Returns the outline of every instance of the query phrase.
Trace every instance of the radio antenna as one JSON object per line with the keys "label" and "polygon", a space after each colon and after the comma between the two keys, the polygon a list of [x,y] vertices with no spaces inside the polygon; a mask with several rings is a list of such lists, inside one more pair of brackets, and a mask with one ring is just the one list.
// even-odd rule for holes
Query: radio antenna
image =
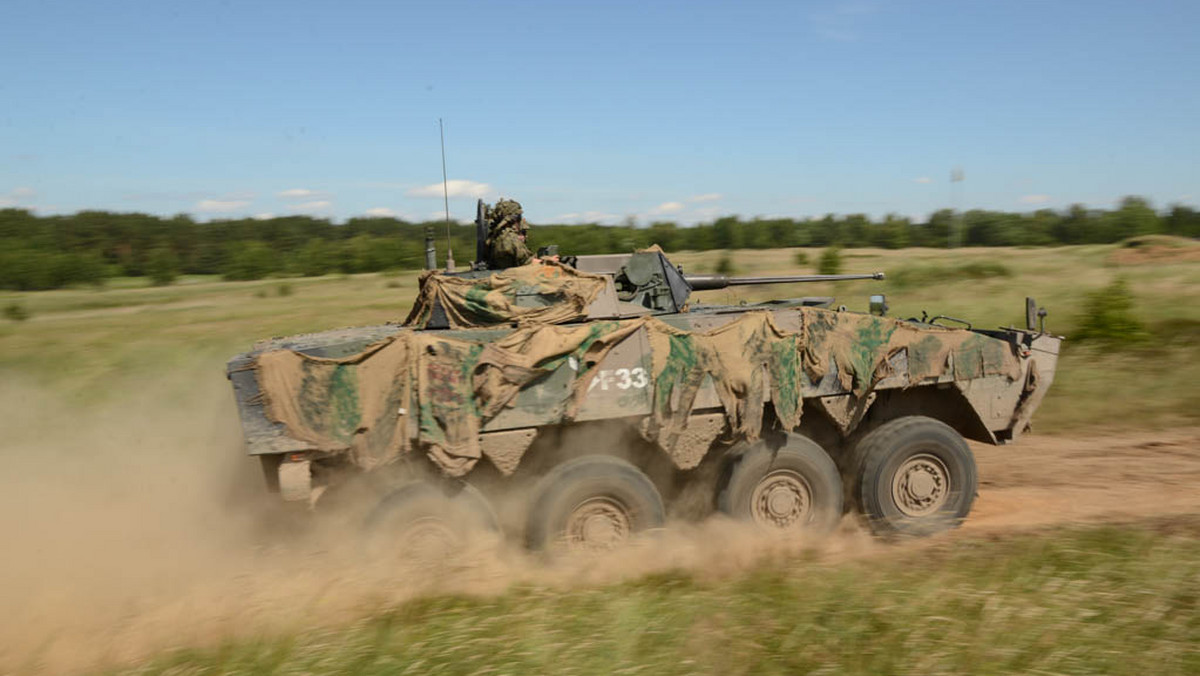
{"label": "radio antenna", "polygon": [[439,118],[439,132],[441,143],[442,166],[443,172],[444,208],[447,242],[447,256],[446,267],[447,271],[453,271],[455,267],[452,250],[449,213],[448,204],[448,184],[446,168],[444,141],[444,134],[442,118]]}

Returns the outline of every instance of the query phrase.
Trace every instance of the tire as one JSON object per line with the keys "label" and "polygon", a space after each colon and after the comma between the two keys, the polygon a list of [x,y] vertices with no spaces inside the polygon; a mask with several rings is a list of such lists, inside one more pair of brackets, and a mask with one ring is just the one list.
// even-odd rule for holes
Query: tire
{"label": "tire", "polygon": [[662,527],[665,521],[665,510],[661,496],[651,480],[640,470],[626,461],[609,456],[591,455],[566,462],[554,468],[538,482],[527,518],[526,541],[531,550],[541,550],[556,547],[577,551],[593,551],[615,548],[637,533]]}
{"label": "tire", "polygon": [[864,436],[855,450],[858,464],[855,498],[872,531],[881,535],[927,536],[957,527],[970,512],[979,485],[975,459],[965,441],[954,429],[939,421],[924,416],[909,416],[890,421]]}
{"label": "tire", "polygon": [[732,517],[753,522],[767,529],[785,532],[800,531],[815,533],[827,533],[835,528],[843,512],[843,495],[842,480],[834,461],[818,444],[803,436],[790,434],[783,445],[774,451],[764,442],[758,442],[749,447],[733,465],[728,480],[718,497],[718,509]]}
{"label": "tire", "polygon": [[488,501],[479,491],[469,484],[460,484],[455,492],[449,492],[441,485],[425,482],[414,482],[403,486],[384,497],[368,516],[365,525],[366,544],[369,553],[376,556],[393,555],[405,560],[440,561],[465,551],[472,535],[499,533],[497,518]]}

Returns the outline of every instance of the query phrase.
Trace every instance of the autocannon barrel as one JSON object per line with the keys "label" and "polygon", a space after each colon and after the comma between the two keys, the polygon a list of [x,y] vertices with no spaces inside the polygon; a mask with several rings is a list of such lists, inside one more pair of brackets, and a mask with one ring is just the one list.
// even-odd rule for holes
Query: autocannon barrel
{"label": "autocannon barrel", "polygon": [[881,281],[885,278],[884,273],[879,272],[864,274],[803,275],[768,276],[764,277],[732,277],[717,274],[683,275],[694,291],[721,289],[733,286],[790,283],[843,281],[872,279]]}

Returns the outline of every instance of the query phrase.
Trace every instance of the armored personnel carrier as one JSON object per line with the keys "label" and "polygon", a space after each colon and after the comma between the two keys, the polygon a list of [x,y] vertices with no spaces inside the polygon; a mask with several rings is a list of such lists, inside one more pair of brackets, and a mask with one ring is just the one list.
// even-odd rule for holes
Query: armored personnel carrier
{"label": "armored personnel carrier", "polygon": [[853,510],[878,534],[926,535],[954,527],[969,514],[978,486],[976,463],[965,439],[996,445],[1019,439],[1053,380],[1060,340],[1037,326],[1046,316],[1028,299],[1026,327],[983,330],[946,317],[888,318],[883,296],[872,297],[871,312],[851,312],[823,296],[728,306],[696,303],[692,291],[732,286],[881,278],[883,274],[749,278],[686,274],[656,248],[635,253],[576,257],[572,267],[549,259],[505,270],[427,271],[421,278],[419,296],[405,322],[267,340],[228,362],[248,453],[260,459],[268,487],[286,500],[318,507],[354,477],[369,476],[379,499],[369,519],[403,539],[430,528],[452,534],[463,524],[501,530],[535,547],[604,548],[665,524],[668,517],[698,518],[715,511],[771,529],[824,532]]}

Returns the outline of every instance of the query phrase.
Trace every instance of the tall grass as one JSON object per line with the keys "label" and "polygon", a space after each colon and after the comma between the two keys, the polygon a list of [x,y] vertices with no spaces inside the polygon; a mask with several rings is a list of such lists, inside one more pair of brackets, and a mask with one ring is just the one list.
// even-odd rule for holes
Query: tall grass
{"label": "tall grass", "polygon": [[230,642],[215,649],[181,651],[136,670],[141,674],[292,673],[301,674],[616,674],[791,674],[816,673],[899,674],[1032,673],[1183,674],[1200,670],[1200,545],[1193,522],[1184,536],[1127,528],[1106,527],[1024,536],[1005,541],[959,541],[953,548],[932,546],[887,552],[871,559],[838,563],[771,562],[736,578],[707,580],[682,572],[662,574],[610,587],[566,590],[527,587],[491,599],[452,596],[419,600],[349,627]]}

